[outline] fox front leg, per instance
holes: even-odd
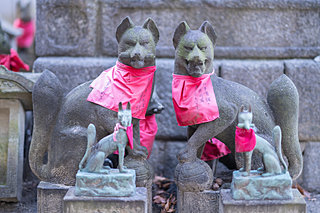
[[[126,169],[125,165],[124,167],[124,162],[125,146],[124,146],[120,144],[118,145],[119,161],[119,165],[118,165],[120,173],[125,173],[127,172],[123,169]]]
[[[210,139],[211,139],[223,131],[229,126],[233,123],[236,118],[237,114],[237,107],[234,105],[229,105],[221,101],[221,108],[219,105],[220,117],[213,121],[201,124],[196,127],[196,129],[192,128],[188,128],[188,141],[186,147],[178,154],[177,158],[181,163],[188,162],[192,162],[196,160],[197,156],[200,153],[199,149],[202,149],[205,143]]]
[[[133,119],[133,149],[128,148],[127,151],[128,151],[128,155],[130,155],[134,157],[141,157],[146,159],[148,155],[148,152],[146,147],[140,145],[140,133],[139,120],[137,119],[135,119],[135,122]]]

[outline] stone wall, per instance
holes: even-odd
[[[172,43],[172,39],[175,28],[181,21],[186,20],[192,29],[197,29],[203,21],[208,20],[214,25],[218,38],[215,53],[215,71],[221,77],[241,83],[249,87],[265,97],[272,81],[283,73],[289,76],[297,86],[300,96],[299,137],[301,141],[316,144],[320,139],[320,86],[319,82],[320,74],[320,63],[313,60],[315,56],[320,55],[320,2],[316,0],[299,1],[279,0],[256,0],[244,1],[230,0],[226,1],[212,0],[149,0],[135,1],[125,0],[121,1],[109,0],[37,0],[37,18],[36,53],[39,57],[34,64],[34,72],[42,72],[47,68],[56,74],[67,90],[96,77],[102,71],[115,64],[117,52],[117,45],[115,37],[116,27],[125,16],[130,16],[136,25],[141,25],[147,17],[152,17],[158,25],[160,33],[160,38],[157,50],[157,91],[165,107],[164,111],[157,118],[159,129],[151,159],[157,173],[172,177],[176,162],[175,154],[183,147],[186,140],[186,128],[178,127],[173,109],[171,97],[171,75],[173,71],[173,59],[174,51]],[[302,176],[307,180],[310,173],[307,168]],[[312,165],[313,161],[308,160],[308,164]],[[305,155],[310,156],[308,151]]]

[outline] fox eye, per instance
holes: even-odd
[[[206,45],[205,47],[201,47],[199,48],[202,52],[203,51],[207,49]]]
[[[139,43],[141,44],[140,45],[144,46],[150,43],[148,42],[150,41],[143,41]]]
[[[131,41],[126,41],[125,43],[130,46],[135,46],[135,42]]]
[[[190,51],[194,48],[189,46],[184,46],[185,49]]]

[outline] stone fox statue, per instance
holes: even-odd
[[[286,75],[282,75],[272,83],[268,91],[267,102],[262,99],[252,90],[244,86],[234,82],[223,79],[214,74],[210,76],[219,112],[219,116],[214,120],[199,124],[188,126],[188,141],[185,147],[177,156],[180,163],[176,171],[176,180],[184,185],[186,190],[190,185],[191,190],[197,190],[193,186],[197,183],[206,185],[207,188],[211,185],[203,182],[210,180],[210,178],[196,178],[203,173],[209,174],[206,169],[201,169],[193,170],[193,175],[189,174],[189,163],[200,162],[196,159],[200,158],[205,142],[214,137],[226,144],[235,157],[235,143],[234,141],[238,110],[240,106],[251,102],[252,107],[254,122],[258,130],[257,135],[269,141],[272,141],[272,131],[275,126],[279,125],[283,132],[282,137],[282,147],[289,164],[288,170],[291,176],[295,179],[299,176],[302,170],[302,156],[298,139],[298,123],[299,99],[297,90],[294,84]],[[217,37],[212,25],[206,20],[198,30],[191,30],[187,23],[183,22],[176,28],[173,39],[173,44],[175,48],[175,61],[174,74],[181,76],[190,76],[196,78],[200,77],[205,74],[211,74],[213,70],[214,47]],[[240,168],[242,162],[236,159],[237,166]],[[204,190],[200,186],[198,190]]]
[[[253,151],[256,151],[262,154],[262,159],[264,167],[258,168],[259,171],[265,171],[261,176],[266,176],[282,174],[287,172],[287,166],[283,158],[281,151],[281,130],[279,126],[275,126],[272,132],[273,137],[273,141],[276,147],[271,146],[271,144],[260,136],[256,135],[252,132],[256,140],[255,148],[251,151],[243,152],[244,162],[244,167],[239,170],[244,173],[241,175],[247,176],[250,174],[251,166],[251,159]],[[249,110],[244,109],[244,106],[241,106],[238,116],[238,121],[239,133],[243,130],[247,131],[248,130],[255,129],[255,125],[252,122],[252,114],[251,107],[249,104]],[[280,163],[281,163],[284,169],[282,171]],[[237,145],[237,138],[236,140],[236,147]]]
[[[79,170],[87,172],[93,172],[97,173],[102,172],[103,164],[106,157],[111,154],[115,151],[118,151],[119,155],[119,170],[121,173],[125,172],[123,165],[125,152],[124,151],[129,141],[130,137],[127,132],[131,126],[132,117],[131,112],[130,105],[130,101],[127,105],[126,109],[122,109],[122,104],[120,101],[119,106],[118,117],[119,123],[116,124],[115,131],[114,133],[103,138],[96,144],[96,128],[92,123],[88,127],[88,141],[87,148],[86,152],[79,165]]]
[[[48,71],[44,71],[35,85],[33,91],[34,129],[29,155],[30,165],[33,172],[42,180],[50,182],[71,185],[75,185],[75,177],[78,167],[80,161],[85,152],[87,136],[87,128],[90,123],[94,124],[96,128],[96,134],[98,140],[112,133],[117,121],[117,112],[87,101],[88,96],[92,90],[90,87],[92,81],[80,85],[65,95],[63,88],[60,82],[54,74]],[[116,36],[118,43],[118,50],[119,54],[118,61],[125,66],[129,66],[135,68],[138,72],[140,68],[150,67],[155,65],[155,48],[159,38],[159,33],[157,27],[152,19],[148,18],[142,26],[135,26],[128,16],[121,22],[116,31]],[[133,127],[133,149],[127,149],[128,153],[124,163],[128,167],[136,170],[137,178],[137,185],[152,176],[152,168],[146,160],[147,152],[146,147],[140,146],[139,119],[133,117],[132,121]],[[146,107],[151,105],[155,108],[148,110],[160,112],[163,106],[153,105],[149,102]],[[153,90],[154,81],[152,81],[152,92]],[[131,101],[131,110],[134,106]]]

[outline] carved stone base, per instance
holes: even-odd
[[[287,200],[293,198],[292,190],[291,185],[292,187],[292,180],[288,172],[284,174],[280,175],[268,176],[261,176],[261,173],[255,170],[251,170],[250,176],[244,176],[238,171],[233,171],[233,178],[231,186],[232,195],[233,199],[238,200]]]
[[[179,213],[189,213],[198,212],[215,213],[219,213],[220,195],[220,191],[206,190],[202,192],[185,192],[178,189],[178,209]]]
[[[186,192],[186,191],[193,192],[199,192],[211,188],[213,180],[213,174],[211,168],[203,161],[199,159],[197,159],[197,160],[193,162],[179,163],[176,168],[175,173],[175,180],[177,185],[179,189]]]
[[[221,211],[219,212],[228,213],[242,212],[249,213],[271,213],[269,212],[278,213],[290,213],[294,212],[299,213],[306,213],[306,203],[304,199],[297,189],[293,189],[293,200],[236,200],[232,199],[231,191],[225,189],[221,191]]]
[[[71,187],[63,199],[64,205],[64,213],[75,213],[73,212],[82,213],[98,213],[96,212],[111,213],[117,212],[122,213],[147,213],[147,192],[146,188],[138,187],[137,186],[135,195],[128,197],[95,197],[79,196],[75,196],[74,192],[75,188]]]
[[[71,186],[67,186],[62,184],[57,184],[41,181],[38,186],[37,189],[37,207],[38,213],[59,213],[63,212],[63,198]]]
[[[129,196],[134,195],[136,187],[135,181],[136,179],[135,170],[125,169],[126,173],[119,173],[119,169],[112,169],[104,171],[107,173],[91,173],[78,171],[76,177],[75,196],[90,196],[97,197],[112,196],[116,197],[125,196]]]

